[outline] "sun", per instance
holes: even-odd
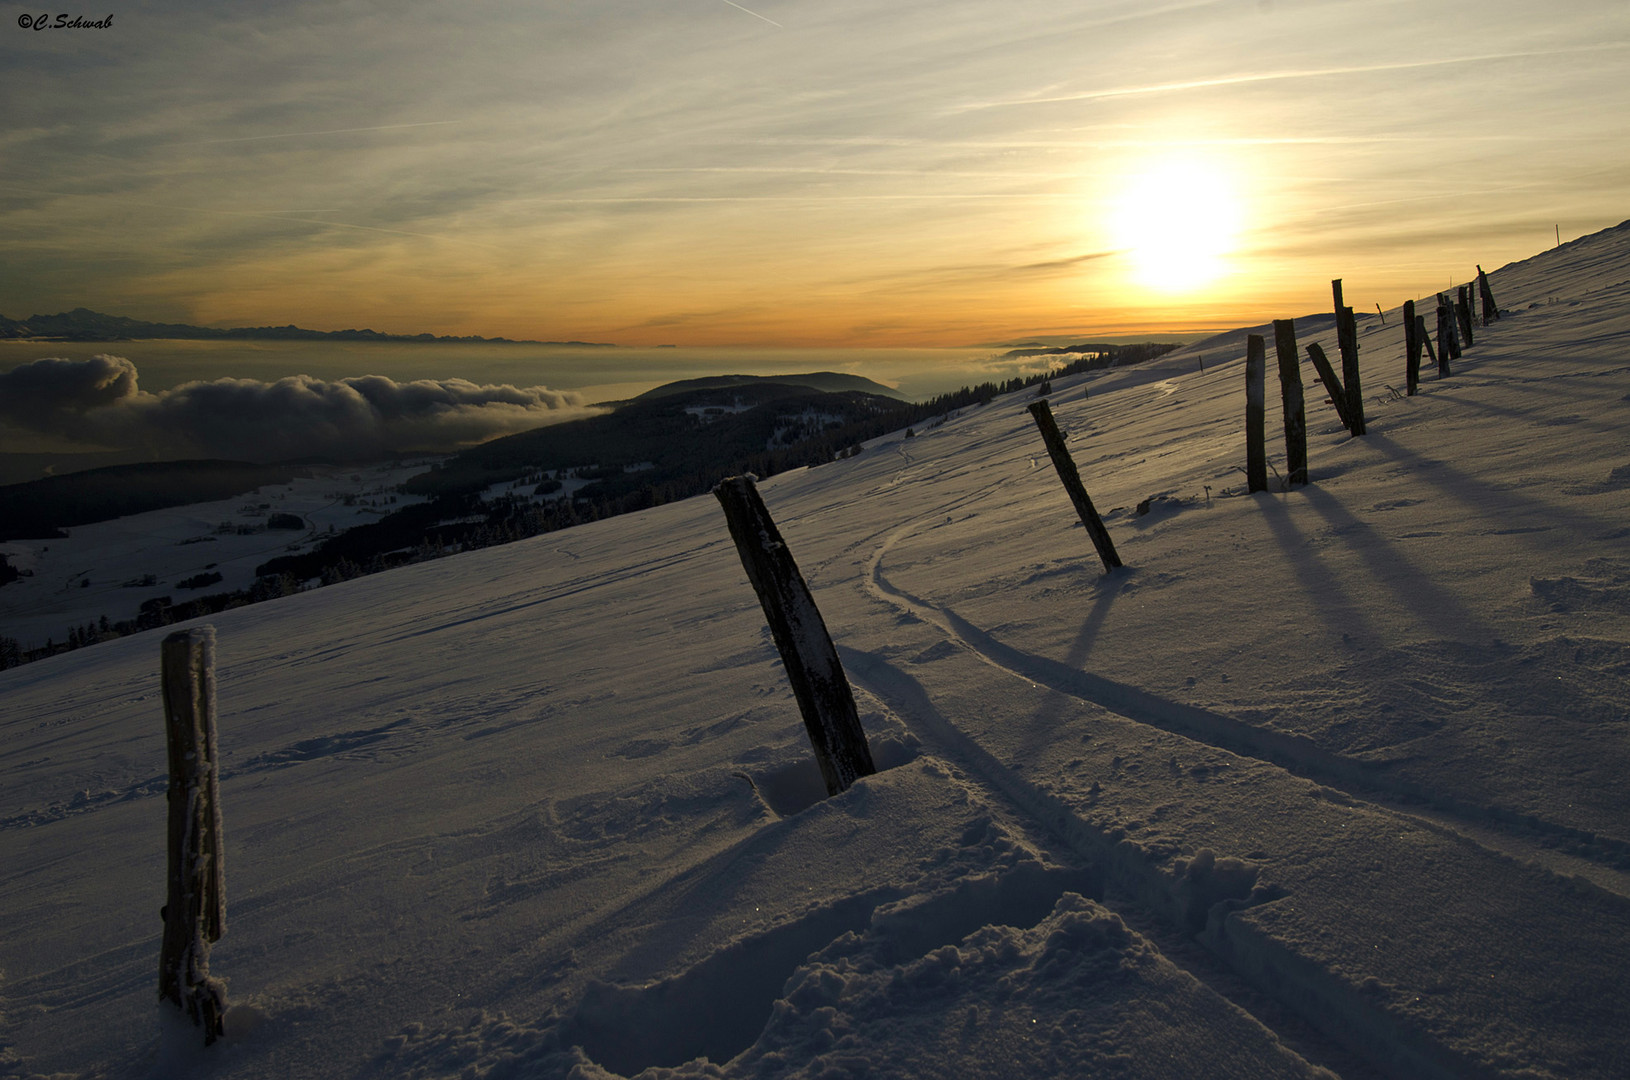
[[[1239,200],[1227,171],[1200,156],[1185,155],[1160,158],[1129,174],[1118,196],[1112,201],[1110,225],[1117,247],[1130,258],[1132,280],[1142,288],[1165,294],[1193,292],[1210,285],[1226,274],[1240,219]]]

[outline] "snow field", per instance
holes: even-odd
[[[1206,342],[1148,365],[1054,381],[1053,408],[1128,569],[1104,578],[1018,395],[830,465],[767,479],[761,489],[832,630],[883,771],[835,799],[808,802],[808,745],[763,621],[712,498],[701,498],[216,615],[230,927],[211,960],[252,1025],[188,1074],[229,1077],[980,1076],[1311,1076],[1344,1045],[1380,1076],[1614,1077],[1626,1072],[1630,893],[1621,862],[1626,677],[1624,418],[1630,246],[1622,226],[1492,275],[1510,317],[1483,331],[1451,377],[1400,403],[1384,393],[1403,361],[1396,322],[1360,326],[1371,435],[1351,441],[1309,390],[1310,488],[1244,496],[1240,358]],[[160,1054],[152,1003],[163,880],[162,728],[157,700],[157,635],[140,635],[0,673],[0,912],[20,931],[0,941],[1,1064],[19,1075],[149,1076]],[[1191,938],[1323,1032],[1289,1045],[1229,992],[1124,922]]]
[[[0,543],[13,566],[33,573],[0,589],[0,634],[18,639],[26,649],[65,639],[70,628],[95,622],[104,615],[114,622],[135,619],[142,602],[167,595],[176,603],[215,593],[246,589],[255,584],[255,567],[292,550],[308,550],[332,529],[341,530],[368,522],[422,498],[394,493],[395,486],[427,467],[423,459],[413,463],[356,468],[312,467],[314,475],[224,500],[163,509],[68,529],[69,538],[21,540]],[[263,529],[271,514],[293,514],[305,520],[304,530]],[[222,574],[222,581],[196,589],[178,588],[176,582],[210,571]],[[222,523],[263,528],[247,535],[216,531]],[[125,585],[149,575],[156,579],[152,585]]]

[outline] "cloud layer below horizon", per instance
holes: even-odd
[[[127,358],[104,354],[88,359],[41,358],[0,374],[0,424],[104,449],[142,450],[156,458],[222,458],[268,462],[308,458],[363,460],[406,451],[448,451],[521,431],[601,413],[573,392],[505,385],[480,385],[461,379],[399,381],[375,375],[328,380],[299,375],[268,382],[237,378],[189,382],[154,394],[139,389],[137,366]]]

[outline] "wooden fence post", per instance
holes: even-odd
[[[1338,416],[1351,433],[1356,434],[1352,420],[1349,415],[1345,389],[1337,376],[1320,344],[1315,342],[1306,346],[1309,357],[1328,393],[1332,404],[1336,409]]]
[[[1478,264],[1478,284],[1482,306],[1482,322],[1485,327],[1492,321],[1499,319],[1499,312],[1485,273]]]
[[[876,770],[846,676],[824,622],[790,552],[765,507],[751,474],[726,478],[714,488],[745,571],[758,596],[796,698],[829,796],[847,790],[857,778],[874,774]]]
[[[1248,335],[1245,369],[1246,379],[1246,436],[1248,493],[1268,490],[1265,443],[1265,343],[1262,335]]]
[[[1337,319],[1338,346],[1341,354],[1343,369],[1343,383],[1346,390],[1348,426],[1354,436],[1367,434],[1360,381],[1358,354],[1359,350],[1354,308],[1338,305],[1336,313]]]
[[[1472,306],[1469,286],[1459,286],[1457,292],[1457,300],[1455,304],[1455,311],[1461,339],[1465,347],[1470,349],[1474,344],[1474,339],[1472,315]]]
[[[1301,380],[1293,320],[1273,320],[1283,404],[1284,431],[1287,459],[1286,485],[1308,484],[1305,414],[1303,388]]]
[[[1438,351],[1438,376],[1442,378],[1450,375],[1449,361],[1458,357],[1459,353],[1454,330],[1452,310],[1443,294],[1439,293],[1436,312],[1437,322],[1436,332]]]
[[[224,838],[218,780],[213,626],[170,633],[161,644],[161,679],[168,748],[168,870],[159,984],[160,997],[178,1007],[203,1033],[206,1047],[223,1034],[224,988],[208,971],[210,946],[225,930]]]
[[[1406,394],[1413,397],[1417,392],[1419,379],[1420,359],[1422,341],[1421,320],[1415,313],[1415,301],[1406,299],[1403,306],[1403,316],[1406,344]]]
[[[1105,527],[1081,481],[1076,467],[1046,401],[1037,401],[1028,406],[1046,445],[1056,471],[1096,549],[1107,573],[1123,565]]]
[[[1444,308],[1450,346],[1450,359],[1459,359],[1463,351],[1463,343],[1459,333],[1457,316],[1452,296],[1447,293],[1441,293],[1438,297]]]

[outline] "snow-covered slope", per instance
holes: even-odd
[[[1630,227],[1620,226],[1493,274],[1506,314],[1443,378],[1404,399],[1398,315],[1360,321],[1369,436],[1348,439],[1307,369],[1311,486],[1244,495],[1242,333],[1200,344],[1147,365],[1054,381],[1053,408],[1128,568],[1105,578],[1018,396],[760,487],[832,627],[883,772],[823,801],[795,705],[716,503],[707,497],[217,615],[229,925],[211,961],[236,1006],[225,1042],[192,1059],[161,1050],[154,996],[164,872],[164,760],[154,632],[0,673],[1,1066],[21,1076],[436,1077],[771,1076],[1426,1076],[1617,1077],[1630,1068],[1630,527]],[[1298,320],[1304,337],[1335,348],[1327,316]]]

